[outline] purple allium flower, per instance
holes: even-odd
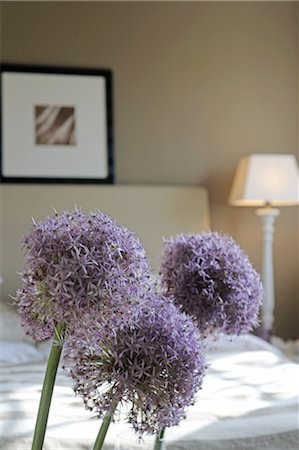
[[[109,302],[131,299],[138,295],[146,284],[150,273],[150,267],[143,247],[134,234],[125,228],[119,226],[108,216],[101,212],[85,214],[77,210],[72,212],[63,212],[34,225],[30,233],[24,238],[23,243],[25,250],[25,269],[22,274],[24,283],[18,292],[14,303],[21,317],[21,321],[27,334],[34,339],[45,339],[53,335],[55,323],[62,322],[69,324],[73,319],[77,321],[84,309],[88,309],[93,305],[100,305]]]
[[[75,382],[74,391],[83,398],[86,408],[94,412],[100,417],[113,414],[118,403],[128,407],[127,420],[139,434],[156,432],[162,428],[177,425],[185,415],[186,407],[193,403],[195,394],[201,387],[205,370],[205,365],[199,332],[191,319],[176,308],[171,299],[147,293],[145,298],[135,310],[131,317],[121,321],[118,314],[112,314],[104,324],[101,316],[100,324],[90,317],[81,329],[69,336],[65,344],[64,358],[70,365],[67,370]]]
[[[181,234],[165,242],[164,251],[162,255],[161,272],[162,285],[166,290],[166,295],[173,295],[176,304],[195,319],[200,330],[205,335],[213,332],[230,335],[239,335],[249,332],[257,323],[257,318],[262,299],[262,286],[259,275],[252,266],[247,256],[231,237],[215,232],[206,232],[199,234]]]

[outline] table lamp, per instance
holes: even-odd
[[[229,198],[229,203],[234,206],[257,206],[256,214],[261,218],[263,229],[263,252],[262,279],[264,290],[264,294],[262,316],[261,337],[270,342],[274,319],[275,296],[274,291],[273,256],[273,242],[275,219],[280,213],[279,209],[274,208],[278,206],[290,206],[299,204],[299,175],[297,162],[295,156],[290,154],[252,154],[241,159],[238,164]]]

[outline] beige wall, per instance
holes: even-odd
[[[227,198],[235,166],[242,155],[254,152],[297,153],[299,148],[298,123],[298,31],[299,27],[298,2],[63,2],[2,2],[2,60],[7,62],[89,67],[110,67],[114,72],[116,175],[117,183],[202,184],[209,188],[212,207],[212,220],[214,228],[232,234],[249,254],[259,270],[261,265],[261,227],[253,209],[235,208],[227,206]],[[276,306],[276,332],[285,337],[299,337],[298,322],[298,215],[295,207],[283,210],[277,224],[275,240]]]

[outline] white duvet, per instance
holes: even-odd
[[[166,436],[167,450],[299,450],[298,415],[298,394],[299,366],[293,363],[271,346],[252,336],[248,336],[222,346],[219,351],[210,352],[208,373],[195,405],[189,408],[187,418],[180,426],[167,430]],[[30,446],[44,373],[45,361],[39,361],[17,364],[2,360],[0,371],[1,387],[1,450],[28,450]],[[44,449],[48,450],[69,449],[78,450],[91,448],[100,427],[100,421],[84,410],[81,399],[75,397],[71,388],[71,382],[60,369],[59,371],[53,397]],[[126,438],[118,437],[120,433],[130,430],[128,426],[122,422],[111,425],[107,437],[105,449],[152,449],[152,438],[147,439],[139,446],[133,433],[129,432]],[[126,442],[125,446],[118,447],[119,441]],[[17,353],[18,343],[14,343]]]

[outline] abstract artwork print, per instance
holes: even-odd
[[[34,111],[35,121],[35,141],[36,145],[66,145],[73,146],[76,144],[75,137],[75,108],[69,106],[43,105],[35,105]]]

